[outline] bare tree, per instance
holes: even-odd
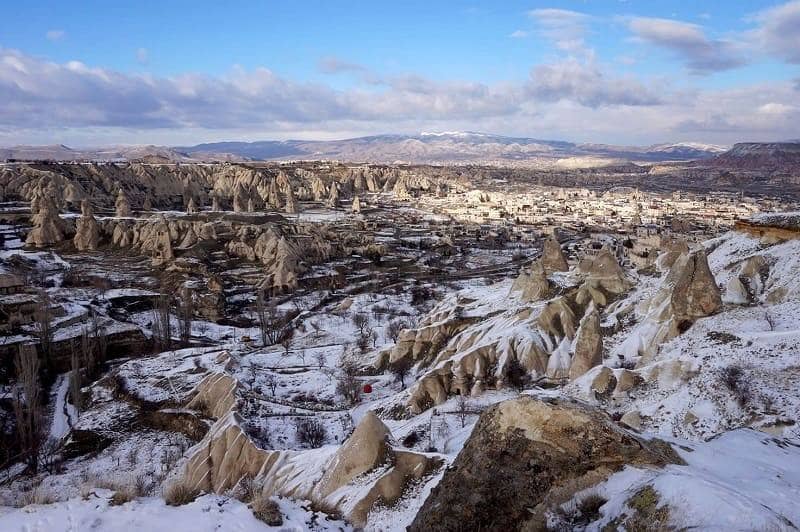
[[[34,317],[35,319],[35,331],[43,361],[46,375],[50,375],[52,368],[53,344],[53,322],[52,301],[48,293],[44,288],[38,291],[38,307]]]
[[[315,361],[320,369],[325,365],[326,359],[325,353],[321,351],[317,351],[314,356]]]
[[[396,343],[402,330],[408,328],[408,324],[403,320],[397,319],[399,320],[392,320],[387,326],[386,331],[387,337],[391,339],[393,343]]]
[[[271,373],[266,375],[265,382],[266,385],[270,390],[272,396],[275,397],[278,385],[278,381],[275,375]]]
[[[82,370],[78,353],[73,343],[71,351],[71,369],[69,377],[70,380],[69,385],[71,401],[75,409],[79,412],[82,408],[82,402],[81,389],[82,385],[81,380],[81,372]]]
[[[152,332],[154,341],[159,351],[164,351],[169,349],[171,345],[171,327],[170,300],[169,296],[165,294],[161,294],[156,299],[153,310],[152,321]]]
[[[33,473],[37,473],[39,453],[43,442],[43,415],[41,403],[41,391],[39,381],[39,361],[35,351],[26,346],[20,346],[15,359],[15,366],[17,378],[17,385],[14,392],[13,405],[16,419],[17,439],[21,455]]]
[[[184,287],[181,296],[178,307],[178,325],[180,341],[183,346],[188,346],[190,342],[191,337],[193,313],[194,313],[193,304],[193,291],[188,287]]]
[[[327,432],[323,424],[315,418],[311,417],[305,417],[296,419],[296,435],[298,442],[306,444],[312,448],[318,448],[323,444],[327,435]]]
[[[93,307],[90,312],[91,330],[91,345],[93,361],[93,366],[91,366],[91,376],[96,377],[104,365],[106,360],[107,350],[106,329],[101,324],[100,317]]]
[[[260,290],[257,295],[256,306],[260,329],[262,342],[264,346],[278,344],[288,332],[286,325],[287,320],[285,315],[279,311],[273,301],[266,302],[264,290]]]
[[[352,315],[352,322],[359,330],[359,334],[362,338],[366,335],[366,331],[369,324],[369,316],[364,313],[356,313]]]
[[[306,348],[301,348],[298,352],[298,356],[299,356],[303,364],[305,364],[305,361],[307,353],[305,349]]]
[[[401,386],[401,390],[405,388],[405,378],[411,370],[413,363],[408,357],[403,357],[390,364],[389,367],[390,372],[394,375],[396,380],[400,382]]]
[[[292,347],[293,339],[292,335],[287,333],[281,340],[280,343],[284,350],[284,356],[287,358]]]
[[[771,315],[769,311],[765,311],[765,319],[769,327],[770,332],[775,330],[775,320],[773,316]]]
[[[469,404],[467,400],[465,395],[459,395],[456,405],[456,414],[460,421],[462,429],[465,427],[467,416],[472,413],[472,409]]]
[[[336,391],[341,395],[352,405],[358,403],[361,393],[361,385],[359,381],[356,377],[358,370],[355,364],[348,361],[341,361],[337,378],[337,382]]]

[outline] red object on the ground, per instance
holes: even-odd
[[[363,392],[366,393],[372,393],[372,388],[371,384],[365,384],[363,388]]]

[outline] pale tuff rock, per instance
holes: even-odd
[[[298,212],[296,199],[293,190],[289,185],[286,195],[286,201],[284,209],[284,212],[288,214],[295,214]]]
[[[334,208],[338,207],[340,196],[338,184],[335,182],[331,183],[329,196],[327,200],[326,205],[330,208]]]
[[[541,260],[532,261],[529,272],[522,271],[512,286],[512,291],[521,291],[520,297],[523,302],[534,302],[547,299],[552,296],[553,288],[553,284],[548,278]]]
[[[145,197],[144,202],[143,200],[142,210],[146,211],[150,211],[153,210],[153,201],[151,195],[148,193]]]
[[[199,407],[208,414],[209,402],[220,400],[222,405],[214,411],[221,415],[201,442],[190,450],[182,481],[195,489],[221,493],[234,487],[245,477],[253,479],[262,489],[262,496],[278,495],[309,500],[322,507],[340,511],[356,526],[363,527],[373,506],[379,502],[385,505],[394,504],[402,495],[410,480],[421,478],[440,465],[440,461],[417,453],[393,449],[390,445],[391,433],[372,411],[368,411],[346,442],[333,452],[328,448],[315,452],[316,460],[308,460],[304,451],[272,451],[258,448],[241,428],[240,421],[232,399],[236,381],[217,375],[208,376],[198,388],[198,393],[187,406],[191,408]],[[323,466],[319,466],[319,451],[327,453]],[[375,473],[364,483],[363,479],[369,473]],[[354,482],[359,482],[358,489],[353,489]]]
[[[190,198],[187,205],[186,212],[189,214],[195,214],[199,211],[195,203],[194,198]]]
[[[617,386],[617,379],[613,370],[607,367],[601,367],[592,381],[589,389],[594,393],[596,397],[606,397],[610,396]]]
[[[250,199],[247,194],[244,188],[241,185],[236,187],[233,196],[233,212],[250,212],[248,203]]]
[[[657,352],[661,344],[685,331],[697,319],[708,316],[718,311],[723,306],[720,291],[710,270],[705,252],[699,250],[688,254],[682,254],[675,262],[656,293],[650,298],[642,303],[638,312],[645,317],[616,349],[617,354],[628,360],[634,360],[640,356],[639,365],[648,363]]]
[[[575,351],[570,364],[569,373],[569,379],[573,380],[583,375],[590,369],[602,363],[603,343],[600,322],[600,316],[594,306],[591,306],[581,321],[578,330],[575,345]]]
[[[120,187],[115,203],[115,212],[117,217],[122,218],[131,217],[132,215],[130,204],[128,200],[127,196],[124,191]]]
[[[669,236],[661,236],[660,243],[660,249],[661,253],[657,260],[657,266],[661,271],[665,271],[672,267],[675,261],[683,254],[689,253],[689,246],[685,239],[679,237]]]
[[[38,210],[32,217],[32,222],[33,226],[26,239],[26,244],[38,247],[44,247],[53,245],[61,242],[65,239],[64,232],[64,224],[59,215],[58,210],[52,197],[50,196],[44,196],[39,198],[38,203]]]
[[[316,486],[313,493],[315,499],[324,499],[357,477],[373,469],[384,462],[388,458],[389,448],[388,440],[390,436],[389,429],[378,418],[373,411],[368,411],[349,438],[336,453],[331,468],[326,469],[325,473]]]
[[[120,222],[116,224],[115,223],[112,235],[112,246],[123,248],[130,247],[133,243],[133,231],[124,222]]]
[[[726,302],[737,304],[751,304],[756,302],[764,294],[765,286],[765,281],[769,275],[769,265],[763,255],[754,255],[744,260],[740,266],[738,275],[732,277],[726,286],[725,294],[723,300]]]
[[[323,201],[326,195],[326,188],[325,184],[323,180],[317,176],[314,176],[311,180],[311,194],[314,201],[319,202]]]
[[[353,200],[351,209],[353,213],[357,214],[361,212],[361,204],[359,196],[355,196]]]
[[[235,409],[236,403],[236,391],[238,384],[234,378],[224,373],[214,373],[207,376],[199,383],[195,389],[194,396],[187,405],[187,408],[199,410],[211,417],[219,419]]]
[[[704,249],[690,254],[683,255],[678,259],[668,275],[667,282],[675,285],[671,297],[671,306],[673,314],[679,325],[684,321],[693,321],[699,318],[711,315],[719,310],[722,306],[720,291],[710,270]]]
[[[579,403],[563,400],[545,402],[526,395],[515,399],[496,404],[483,413],[461,452],[438,484],[433,489],[408,530],[414,532],[433,530],[545,530],[548,510],[574,497],[575,493],[601,483],[611,475],[627,466],[661,467],[667,464],[683,462],[667,443],[654,439],[641,439],[615,425],[606,414]]]
[[[246,212],[255,212],[256,210],[256,205],[255,201],[251,196],[247,201],[247,205]]]
[[[642,419],[640,414],[637,410],[633,410],[626,413],[620,418],[620,422],[624,425],[638,432],[642,430]]]
[[[565,271],[569,269],[567,262],[564,256],[560,244],[552,237],[545,240],[543,248],[543,253],[541,259],[542,264],[546,272]]]
[[[579,271],[584,275],[586,280],[590,286],[596,289],[600,289],[609,294],[616,295],[622,294],[630,288],[631,284],[627,279],[624,271],[613,254],[607,247],[603,247],[595,256],[587,256],[579,263]]]
[[[93,214],[93,210],[89,200],[83,200],[81,205],[82,211],[82,215],[76,220],[76,233],[73,239],[73,244],[78,251],[97,250],[100,234],[100,228]]]
[[[575,336],[577,321],[575,314],[567,298],[563,296],[561,296],[546,303],[537,320],[538,327],[546,334],[554,338],[564,338],[573,339]]]
[[[217,212],[222,211],[219,197],[216,193],[212,192],[212,205],[211,210],[215,212]]]
[[[151,256],[153,265],[158,266],[166,264],[174,259],[174,255],[172,245],[173,234],[167,221],[163,215],[158,215],[141,226],[134,228],[133,237],[133,245],[137,247],[142,252]]]

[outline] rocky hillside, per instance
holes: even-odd
[[[737,143],[729,150],[710,159],[708,163],[714,166],[742,170],[765,170],[775,172],[788,172],[796,175],[800,170],[800,143],[791,142],[777,143]]]

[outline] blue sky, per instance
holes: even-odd
[[[291,2],[147,1],[135,2],[14,2],[0,1],[0,144],[59,142],[82,145],[104,142],[177,144],[215,140],[274,138],[333,138],[381,132],[409,132],[434,129],[465,129],[570,140],[632,144],[684,140],[723,143],[744,139],[797,138],[800,41],[800,2],[587,0],[554,2],[335,1]]]

